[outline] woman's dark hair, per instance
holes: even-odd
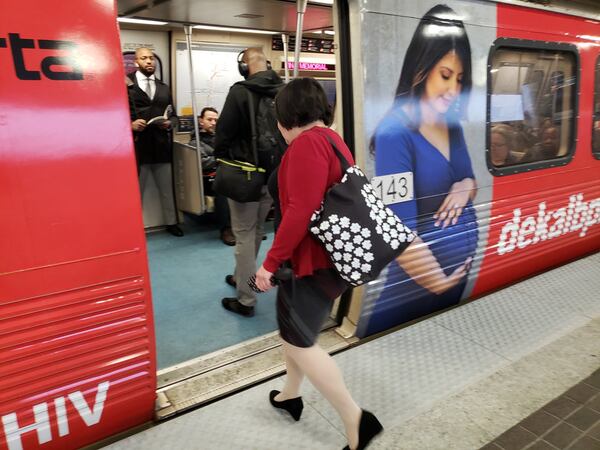
[[[277,95],[275,99],[275,110],[278,122],[286,129],[291,129],[295,127],[300,127],[319,120],[323,121],[326,126],[331,125],[333,117],[332,110],[328,102],[327,97],[320,83],[312,78],[296,78],[288,83]]]
[[[451,121],[456,120],[463,115],[466,107],[468,96],[472,86],[471,61],[471,53],[470,44],[463,23],[452,9],[445,5],[437,5],[429,10],[422,18],[413,36],[405,57],[396,93],[396,100],[407,102],[413,115],[412,120],[412,125],[418,128],[420,121],[419,101],[423,95],[427,78],[434,66],[447,54],[453,50],[458,56],[463,66],[461,97],[448,112]]]

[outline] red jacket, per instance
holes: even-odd
[[[314,211],[319,209],[326,191],[333,185],[339,182],[342,176],[340,163],[331,145],[323,134],[327,134],[346,158],[350,165],[355,164],[350,151],[340,136],[328,128],[313,127],[299,135],[291,144],[286,151],[279,167],[278,175],[279,195],[282,219],[273,244],[267,255],[263,265],[268,272],[275,272],[284,261],[291,260],[293,272],[296,276],[301,277],[313,274],[315,270],[334,267],[328,255],[320,242],[309,233],[309,222]]]

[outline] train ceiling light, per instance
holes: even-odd
[[[264,34],[272,35],[280,33],[277,31],[263,30],[255,29],[237,28],[216,26],[204,25],[196,25],[192,28],[197,29],[220,31],[239,33]]]
[[[119,17],[116,21],[123,23],[141,24],[148,25],[160,25],[160,26],[169,24],[168,23],[168,22],[153,20],[145,19],[140,19],[124,17]]]

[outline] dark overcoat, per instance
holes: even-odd
[[[137,164],[172,163],[172,129],[177,125],[177,117],[174,113],[174,107],[169,87],[160,80],[155,79],[156,91],[152,100],[148,97],[143,88],[139,86],[134,72],[128,75],[129,82],[127,88],[129,101],[131,121],[138,119],[143,119],[147,121],[155,117],[163,115],[168,105],[173,105],[173,111],[168,119],[172,122],[171,130],[163,129],[153,123],[145,128],[142,132],[134,132],[135,149]]]

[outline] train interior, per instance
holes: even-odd
[[[195,147],[189,144],[194,125],[194,111],[198,116],[202,108],[209,106],[221,111],[230,85],[243,79],[238,72],[236,59],[239,52],[248,47],[261,47],[277,73],[285,80],[286,64],[292,76],[296,29],[297,6],[296,2],[271,0],[243,1],[217,1],[172,0],[161,2],[149,2],[137,0],[118,0],[119,26],[126,73],[134,72],[133,58],[136,47],[151,47],[157,57],[157,75],[171,87],[179,124],[174,136],[173,168],[175,193],[180,226],[186,235],[177,238],[166,232],[158,188],[151,177],[141,186],[155,320],[159,389],[202,373],[209,367],[218,366],[273,347],[277,326],[275,315],[275,290],[259,296],[255,316],[249,319],[227,311],[221,306],[221,298],[235,296],[235,289],[225,283],[225,276],[234,272],[234,246],[226,245],[221,238],[222,223],[217,216],[211,188],[214,172],[200,168]],[[299,75],[313,77],[321,82],[333,106],[336,102],[336,56],[334,52],[335,33],[332,0],[307,3],[303,19],[302,47],[299,57]],[[273,240],[273,223],[268,219],[265,225],[266,234],[257,261],[259,265]],[[336,303],[328,327],[334,327]],[[192,51],[187,50],[190,40]]]

